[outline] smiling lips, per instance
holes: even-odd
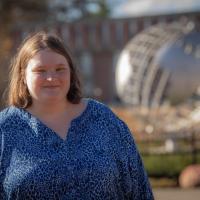
[[[51,89],[55,88],[58,88],[60,86],[56,85],[50,85],[48,86],[44,86],[44,88],[51,88],[49,89],[53,88]]]

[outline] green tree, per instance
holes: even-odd
[[[101,17],[106,17],[109,15],[110,11],[106,0],[65,0],[61,1],[52,1],[51,8],[52,14],[53,12],[58,21],[72,21],[79,20],[95,18],[94,19]]]

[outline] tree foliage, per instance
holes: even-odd
[[[1,17],[0,22],[3,26],[8,28],[14,24],[18,23],[22,23],[27,21],[40,20],[45,19],[43,18],[48,12],[48,0],[41,0],[43,1],[35,0],[17,0],[19,1],[11,0],[1,0],[0,3],[0,9]]]
[[[95,19],[99,17],[106,17],[108,16],[110,11],[108,6],[106,0],[67,0],[69,1],[63,0],[64,1],[59,0],[61,1],[56,1],[52,2],[51,7],[52,12],[56,15],[57,19],[57,20],[64,21],[71,21],[78,20],[95,18]]]
[[[109,15],[109,9],[106,0],[16,0],[0,0],[0,12],[1,14],[0,23],[7,26],[14,24],[12,23],[35,22],[41,22],[45,23],[49,21],[55,21],[53,22],[61,21],[76,20],[85,19],[93,17],[95,18],[100,17],[105,17]]]

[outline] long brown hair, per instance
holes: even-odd
[[[38,33],[28,36],[22,43],[18,51],[11,64],[10,81],[8,91],[8,104],[13,105],[17,107],[25,108],[29,107],[32,103],[32,98],[25,83],[25,71],[28,63],[31,58],[38,52],[45,49],[50,49],[55,52],[60,54],[65,57],[68,62],[70,69],[70,86],[69,91],[66,97],[66,99],[75,104],[80,102],[82,96],[81,89],[80,81],[77,72],[77,70],[73,62],[69,51],[63,44],[63,42],[58,36],[49,34],[42,31]]]

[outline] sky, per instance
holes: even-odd
[[[151,15],[169,14],[185,12],[200,11],[200,0],[116,0],[115,6],[114,6],[112,10],[111,17],[115,18],[128,17],[146,16]],[[110,0],[111,4],[115,2],[115,0]]]

